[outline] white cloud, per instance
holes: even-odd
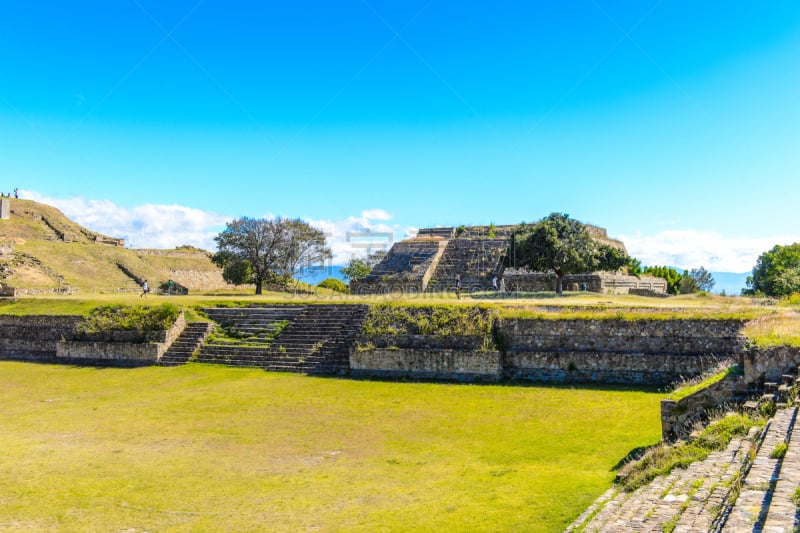
[[[711,271],[740,273],[751,271],[759,255],[775,246],[800,242],[800,235],[790,236],[784,235],[754,238],[730,238],[713,231],[681,230],[668,230],[655,235],[648,236],[639,234],[619,237],[625,244],[629,254],[641,260],[643,265],[665,265],[685,269],[698,268],[702,266]]]
[[[127,246],[139,248],[171,248],[187,244],[210,250],[217,249],[213,239],[232,217],[221,215],[179,205],[146,204],[130,208],[125,208],[107,200],[88,200],[81,197],[66,199],[48,198],[34,191],[21,191],[23,197],[54,206],[63,212],[67,217],[88,229],[114,237],[124,237]]]
[[[178,205],[145,204],[131,208],[122,207],[108,200],[93,200],[80,197],[65,199],[49,198],[35,191],[21,191],[22,197],[50,205],[59,209],[70,219],[91,230],[115,237],[125,238],[127,246],[139,248],[173,248],[184,244],[188,244],[212,251],[216,249],[215,237],[233,217]],[[344,265],[354,256],[363,256],[371,249],[389,248],[393,242],[417,233],[417,228],[387,223],[393,218],[383,209],[368,209],[361,212],[360,216],[351,216],[341,220],[319,220],[305,218],[306,222],[326,233],[328,243],[334,254],[333,264]],[[264,218],[274,218],[275,214],[269,213]]]
[[[392,243],[417,233],[414,227],[402,227],[397,224],[388,224],[392,217],[380,209],[363,210],[360,217],[351,216],[341,220],[328,220],[305,218],[306,222],[326,233],[327,241],[334,255],[333,264],[344,265],[353,257],[364,256],[369,250],[386,249],[391,247]]]
[[[365,219],[386,221],[391,220],[393,217],[385,211],[381,209],[371,209],[362,211],[361,217]]]

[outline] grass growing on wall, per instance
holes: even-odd
[[[746,435],[751,427],[764,424],[764,420],[760,418],[753,418],[745,414],[736,414],[727,416],[708,425],[694,440],[673,445],[659,445],[649,450],[640,460],[625,467],[620,476],[620,484],[624,490],[632,491],[639,487],[648,483],[659,475],[666,475],[676,467],[685,468],[692,463],[704,460],[711,452],[724,449],[734,436],[741,436]]]
[[[621,389],[410,384],[327,379],[204,365],[169,368],[101,369],[0,362],[0,449],[1,523],[21,530],[96,531],[506,531],[559,532],[613,483],[613,466],[632,449],[659,441],[659,394]]]
[[[176,305],[169,303],[163,303],[157,306],[104,306],[95,308],[82,320],[77,329],[78,334],[88,335],[108,331],[142,331],[142,332],[167,330],[174,324],[180,313],[180,309]]]
[[[684,385],[677,388],[668,396],[669,400],[678,401],[712,385],[721,381],[727,377],[733,375],[742,375],[743,371],[742,367],[738,365],[732,365],[705,377],[697,382],[689,382]]]
[[[494,310],[476,306],[439,305],[435,306],[404,306],[380,304],[371,307],[364,323],[363,331],[366,336],[389,335],[402,335],[415,334],[439,337],[476,335],[477,336],[489,336],[495,319],[498,313]]]
[[[800,313],[792,310],[778,312],[774,312],[750,322],[743,331],[743,334],[753,341],[756,346],[763,347],[782,346],[780,345],[800,347]]]

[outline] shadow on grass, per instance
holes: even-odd
[[[498,381],[480,380],[462,381],[419,377],[365,376],[357,376],[338,374],[329,374],[309,372],[301,374],[310,377],[354,381],[398,383],[419,384],[436,384],[446,386],[462,386],[530,388],[546,388],[564,390],[572,389],[577,390],[613,391],[659,393],[666,393],[664,386],[633,384],[596,383],[587,382],[562,383],[526,380],[509,379]],[[200,364],[191,362],[189,364]]]
[[[616,464],[609,471],[615,471],[619,470],[629,463],[636,461],[642,458],[644,455],[652,446],[640,446],[633,449],[624,457]]]

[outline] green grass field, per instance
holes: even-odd
[[[318,378],[203,365],[170,368],[106,369],[0,362],[0,529],[58,531],[560,531],[612,483],[614,465],[634,448],[659,441],[659,393],[620,389],[373,382]]]

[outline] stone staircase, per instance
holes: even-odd
[[[118,293],[142,293],[142,287],[137,283],[133,280],[128,278],[119,286],[116,289]]]
[[[346,374],[349,370],[349,351],[361,329],[367,310],[366,305],[308,305],[304,306],[288,306],[205,309],[207,315],[236,337],[208,342],[202,345],[194,361],[198,362],[262,368],[267,370],[319,374]]]
[[[157,363],[161,366],[176,366],[185,364],[204,341],[209,333],[213,330],[213,324],[206,322],[195,322],[187,324],[180,336],[176,339],[170,347],[161,357]]]
[[[361,329],[368,307],[364,305],[314,305],[309,307],[301,314],[276,338],[272,348],[272,353],[283,370],[287,364],[295,371],[308,373],[345,374],[349,371],[349,351]]]
[[[447,241],[432,238],[426,239],[416,239],[395,244],[379,264],[374,266],[369,275],[362,279],[351,283],[351,293],[356,294],[382,294],[396,288],[407,292],[420,292],[424,291],[431,276],[435,270],[446,247]]]
[[[227,333],[227,337],[215,337],[202,345],[194,361],[203,363],[220,364],[235,366],[262,367],[270,357],[270,345],[283,328],[305,310],[306,306],[281,305],[269,307],[213,308],[204,309],[205,314],[219,325],[221,330]]]
[[[461,275],[462,290],[467,292],[477,290],[488,290],[492,288],[491,281],[493,276],[501,276],[503,271],[502,259],[508,248],[509,242],[507,238],[467,239],[454,238],[449,242],[432,276],[428,287],[428,291],[455,291],[455,281],[456,275]]]
[[[277,305],[268,307],[211,308],[203,309],[204,313],[221,327],[239,338],[238,345],[257,345],[270,344],[277,334],[290,322],[307,309],[306,305]]]
[[[791,496],[800,484],[800,427],[796,424],[797,406],[779,410],[770,422],[756,457],[743,482],[739,496],[735,501],[729,503],[724,514],[724,519],[716,531],[789,532],[795,531],[797,520],[797,508],[791,500]],[[784,443],[788,445],[785,456],[773,456],[777,445]]]
[[[798,406],[780,407],[763,429],[753,428],[747,437],[733,439],[724,451],[711,453],[704,461],[694,463],[685,469],[678,468],[631,493],[626,493],[615,487],[606,492],[566,530],[570,532],[667,531],[677,533],[702,532],[791,532],[800,530],[800,513],[792,498],[800,483],[800,426],[797,422]],[[792,399],[792,393],[800,384],[800,380],[791,375],[784,375],[781,383],[765,383],[765,393],[760,400],[745,403],[744,408],[756,410],[765,402],[784,402]],[[784,456],[775,451],[785,444]]]
[[[665,476],[661,476],[630,493],[622,491],[616,487],[609,490],[578,518],[566,531],[571,532],[594,532],[613,533],[627,531],[651,531],[655,532],[670,531],[709,531],[720,505],[746,462],[752,443],[759,431],[754,430],[746,438],[734,438],[725,450],[711,453],[705,461],[693,463],[686,469],[677,468]]]

